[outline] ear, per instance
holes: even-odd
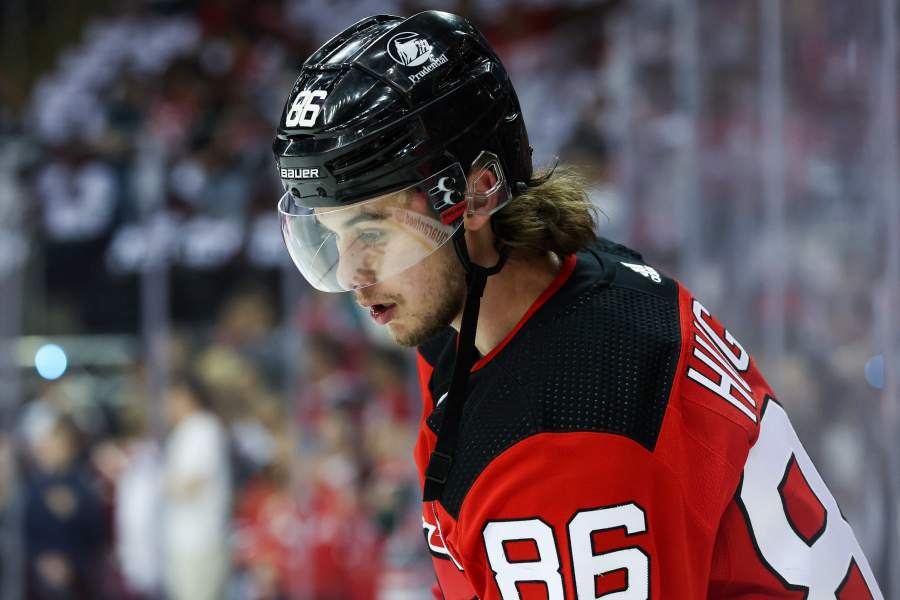
[[[464,219],[464,225],[467,231],[477,231],[483,228],[489,221],[491,212],[497,205],[497,194],[492,194],[488,196],[479,196],[485,192],[495,187],[497,183],[497,175],[490,169],[480,169],[476,172],[470,173],[468,179],[468,187],[476,192],[476,199],[470,199]]]

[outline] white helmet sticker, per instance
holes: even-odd
[[[390,57],[399,64],[408,67],[415,67],[423,64],[431,57],[433,50],[432,44],[424,37],[414,32],[405,31],[397,34],[391,37],[387,44],[387,50]]]

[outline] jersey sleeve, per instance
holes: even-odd
[[[712,512],[695,500],[696,493],[685,488],[692,483],[661,458],[625,436],[597,432],[543,433],[523,440],[495,459],[472,486],[456,523],[447,515],[440,515],[449,552],[456,555],[480,600],[594,598],[617,591],[628,592],[621,598],[705,598],[718,517],[728,500],[721,496]]]
[[[687,361],[680,377],[678,404],[682,413],[695,415],[689,421],[691,434],[709,441],[710,447],[739,465],[741,478],[732,498],[719,522],[708,596],[727,599],[760,596],[785,599],[826,598],[870,600],[883,597],[862,550],[836,502],[795,433],[787,415],[746,350],[735,337],[715,319],[703,305],[681,289]]]

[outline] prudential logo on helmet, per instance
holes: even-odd
[[[433,51],[433,47],[427,39],[414,32],[400,32],[389,39],[387,46],[387,50],[390,57],[396,62],[407,67],[414,67],[424,64],[431,56]]]

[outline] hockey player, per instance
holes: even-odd
[[[684,287],[645,263],[638,253],[596,237],[589,202],[579,182],[563,170],[536,176],[519,104],[504,67],[481,34],[463,18],[431,10],[411,17],[375,16],[355,24],[325,44],[305,62],[285,106],[273,148],[286,192],[279,203],[284,239],[295,264],[314,288],[332,292],[349,291],[400,344],[418,347],[419,374],[425,407],[415,454],[423,487],[423,526],[439,584],[435,595],[450,600],[574,599],[817,598],[864,599],[882,597],[857,540],[792,429],[785,412],[738,340]]]

